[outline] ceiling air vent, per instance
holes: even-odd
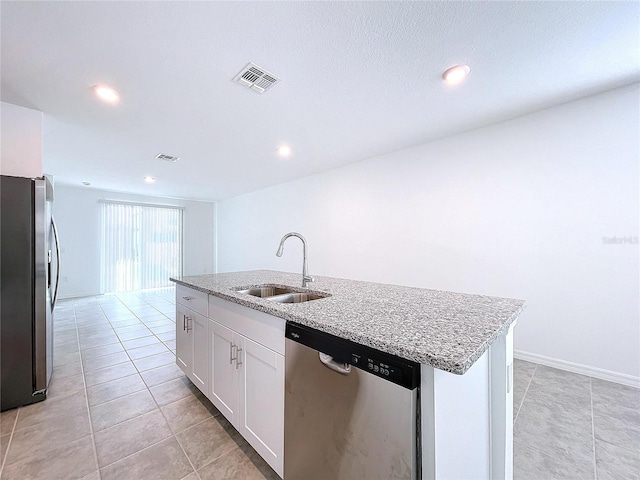
[[[170,162],[174,162],[175,163],[180,157],[159,153],[155,158],[158,159]]]
[[[239,84],[261,94],[263,93],[277,83],[279,79],[264,69],[250,62],[247,64],[233,80]]]

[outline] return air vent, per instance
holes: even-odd
[[[159,153],[155,158],[158,159],[166,161],[175,163],[176,161],[180,159],[180,157]]]
[[[250,62],[247,64],[233,80],[239,84],[248,88],[260,94],[263,93],[277,83],[279,79],[264,69]]]

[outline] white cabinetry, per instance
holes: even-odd
[[[283,477],[284,424],[284,320],[214,297],[209,298],[211,360],[210,399],[251,445],[279,475]]]
[[[191,322],[191,328],[190,333],[192,337],[193,347],[193,361],[191,371],[191,375],[188,375],[194,384],[204,393],[208,392],[209,369],[209,355],[208,334],[209,322],[208,318],[200,314],[194,312]]]
[[[279,475],[283,476],[284,428],[284,356],[273,351],[247,338],[243,338],[241,354],[243,366],[239,378],[239,393],[240,430],[245,438]]]
[[[238,386],[237,342],[238,334],[216,322],[210,320],[209,335],[210,333],[211,357],[210,399],[214,404],[235,427],[239,424],[238,405],[238,399],[239,395]]]
[[[249,443],[279,475],[283,477],[284,431],[284,338],[285,320],[182,286],[178,285],[176,289],[176,362],[194,384],[203,392]]]
[[[192,336],[187,329],[187,320],[188,316],[191,312],[189,309],[179,304],[176,304],[176,364],[187,374],[191,371],[193,360],[193,353]]]
[[[176,308],[176,363],[199,389],[206,393],[209,388],[209,355],[208,334],[209,322],[207,318],[208,303],[207,294],[177,285],[176,294],[177,299]]]

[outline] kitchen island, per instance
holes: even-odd
[[[512,478],[512,330],[525,302],[519,300],[406,287],[318,276],[308,289],[300,288],[301,276],[297,274],[265,270],[254,271],[193,276],[171,279],[177,283],[177,361],[194,382],[227,417],[243,417],[242,408],[230,406],[223,392],[215,393],[215,379],[218,372],[218,387],[247,382],[243,390],[227,397],[240,397],[249,402],[246,389],[251,387],[251,382],[216,369],[215,342],[237,348],[219,353],[218,363],[235,358],[237,371],[241,355],[249,355],[248,349],[271,365],[276,379],[270,387],[273,401],[278,403],[285,382],[280,377],[284,362],[284,321],[289,321],[421,364],[420,402],[421,420],[422,478]],[[281,303],[242,293],[252,287],[264,284],[317,294],[318,299],[301,303]],[[246,438],[282,477],[282,451],[259,437],[254,442]],[[265,421],[280,430],[281,417],[276,414]],[[258,428],[245,427],[247,435],[254,435]],[[252,338],[253,324],[260,338]]]

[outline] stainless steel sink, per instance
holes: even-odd
[[[296,289],[270,285],[258,285],[248,288],[233,289],[238,293],[245,294],[261,298],[278,303],[301,303],[328,297],[331,295],[325,294],[297,291]]]
[[[320,299],[325,297],[318,295],[307,293],[291,292],[293,293],[288,293],[269,297],[268,300],[280,303],[300,303]]]
[[[270,297],[277,295],[285,294],[293,292],[295,290],[286,288],[271,286],[257,286],[247,289],[237,290],[238,293],[246,294],[254,296],[263,298]]]

